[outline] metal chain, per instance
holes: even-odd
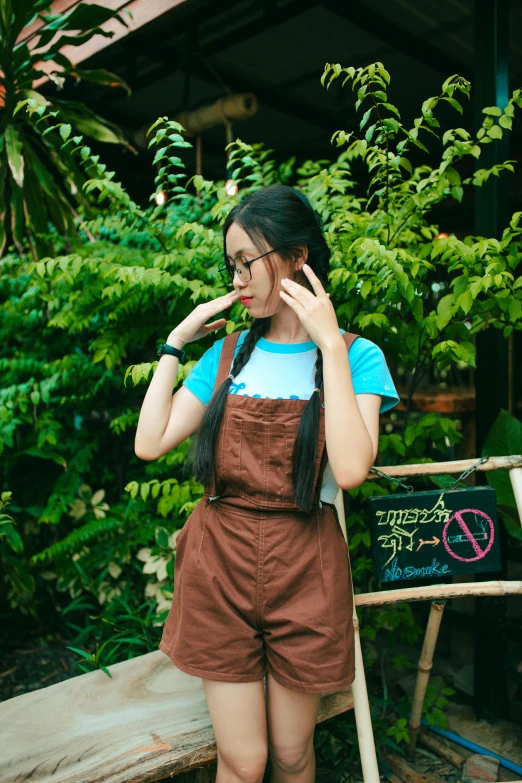
[[[379,477],[388,479],[389,481],[398,486],[404,487],[410,495],[414,491],[414,487],[406,484],[399,479],[395,477],[390,476],[382,472],[376,468],[372,467],[369,472],[378,475]]]
[[[386,478],[395,485],[405,488],[410,495],[414,491],[414,487],[411,485],[407,485],[398,478],[390,476],[386,474],[374,467],[372,467],[369,472],[374,474],[382,478]],[[489,460],[489,456],[481,458],[477,463],[465,471],[450,485],[450,489],[455,489],[458,483],[476,470],[479,465]]]
[[[450,484],[450,489],[455,489],[457,484],[462,480],[472,473],[477,469],[479,465],[489,460],[491,456],[487,456],[481,458],[477,463],[467,470],[462,473],[455,481]]]

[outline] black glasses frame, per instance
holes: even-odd
[[[226,261],[218,267],[218,269],[225,284],[232,285],[233,283],[234,276],[237,270],[235,263],[230,263]],[[249,261],[247,260],[245,256],[239,256],[234,260],[243,259],[243,263],[250,275],[250,276],[245,282],[252,280],[252,274],[250,268],[254,262],[274,252],[278,252],[275,248]],[[239,278],[243,281],[243,279],[238,271]]]

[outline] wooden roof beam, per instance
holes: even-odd
[[[408,56],[446,78],[452,74],[457,73],[470,81],[474,78],[467,64],[428,42],[422,35],[415,36],[389,18],[380,14],[370,7],[357,0],[352,0],[349,4],[344,0],[322,0],[321,5],[345,20],[393,47],[398,51]]]

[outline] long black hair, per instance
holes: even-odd
[[[223,242],[226,249],[226,235],[234,221],[244,230],[261,253],[270,248],[277,248],[279,257],[286,262],[294,261],[300,247],[306,246],[308,250],[307,262],[326,289],[328,284],[328,272],[331,252],[324,237],[320,216],[313,209],[304,194],[288,186],[276,184],[244,197],[229,213],[223,227]],[[320,393],[313,393],[304,408],[297,434],[293,456],[293,500],[301,511],[309,512],[313,502],[313,483],[317,444],[320,409]],[[227,377],[216,390],[206,409],[187,456],[188,463],[196,480],[206,485],[212,481],[215,449],[223,417],[231,380]],[[255,319],[232,364],[231,373],[236,378],[248,362],[258,340],[268,332],[272,317]],[[322,353],[318,347],[314,386],[320,388],[323,380],[323,364]],[[271,256],[266,257],[271,282],[270,297],[276,283],[275,270]],[[304,272],[287,275],[311,290],[311,286]]]

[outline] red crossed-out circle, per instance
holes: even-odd
[[[492,547],[494,540],[494,524],[490,517],[484,512],[478,509],[473,509],[462,509],[455,512],[446,522],[442,534],[444,547],[450,556],[458,560],[465,562],[471,562],[479,560],[485,557]],[[451,549],[447,539],[447,531],[450,524],[455,519],[471,544],[476,554],[475,557],[465,558],[458,555]],[[478,543],[469,529],[462,515],[467,513],[472,513],[480,516],[486,519],[489,524],[490,532],[489,541],[485,549],[481,549]]]

